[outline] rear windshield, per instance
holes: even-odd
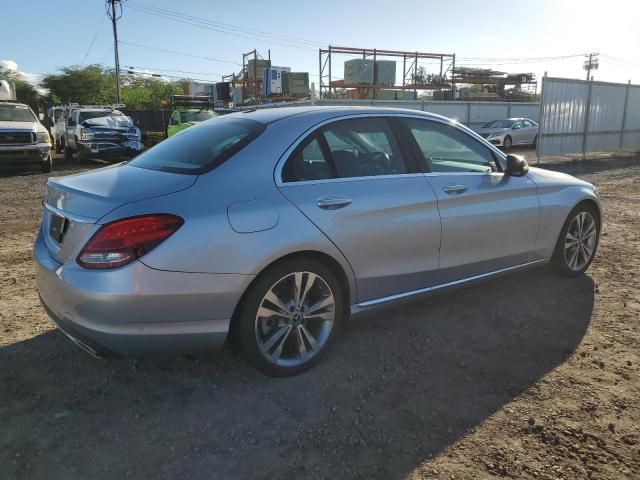
[[[129,165],[156,170],[189,174],[198,174],[212,169],[221,164],[256,138],[265,128],[263,124],[252,120],[227,117],[223,119],[213,119],[184,130],[162,142],[133,159]]]
[[[31,110],[27,106],[17,105],[0,105],[0,121],[28,122],[34,122],[36,119],[34,115]]]

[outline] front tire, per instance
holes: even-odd
[[[565,223],[558,239],[551,263],[556,272],[563,276],[571,277],[580,275],[588,269],[595,255],[598,244],[601,225],[599,213],[596,208],[588,204],[580,204],[571,211]]]
[[[84,164],[87,162],[88,156],[86,150],[83,148],[79,148],[77,154],[78,161],[80,164]]]
[[[42,161],[41,167],[42,173],[50,173],[52,169],[52,159],[50,155],[49,155],[47,159],[43,162]]]
[[[341,283],[331,269],[314,259],[296,258],[278,263],[261,274],[252,285],[245,296],[236,319],[237,337],[242,354],[248,363],[267,375],[281,377],[295,375],[312,367],[325,354],[336,335],[346,313],[345,295]]]

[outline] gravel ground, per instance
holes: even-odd
[[[94,360],[51,328],[37,300],[30,249],[39,220],[45,175],[0,176],[0,479],[169,478],[443,478],[474,479],[492,477],[555,479],[640,478],[640,387],[639,383],[640,269],[640,168],[637,160],[604,160],[550,165],[598,184],[607,216],[599,252],[587,276],[562,280],[542,268],[458,290],[349,322],[325,360],[308,373],[289,379],[266,378],[245,365],[230,348],[216,354],[173,358]],[[75,166],[61,164],[52,175],[79,172]]]

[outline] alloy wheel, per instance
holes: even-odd
[[[567,266],[573,271],[580,271],[589,263],[593,255],[595,249],[597,236],[597,227],[596,222],[592,214],[583,210],[575,216],[570,225],[567,231],[564,248],[564,255]]]
[[[260,303],[255,320],[255,331],[258,347],[265,358],[274,365],[292,367],[303,364],[317,354],[327,342],[335,321],[336,309],[334,294],[326,281],[320,276],[311,272],[305,271],[290,273],[276,282],[267,292]]]

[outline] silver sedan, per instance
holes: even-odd
[[[497,120],[485,124],[476,132],[493,145],[504,147],[504,150],[508,150],[514,145],[529,145],[536,146],[538,137],[539,125],[532,120],[525,118],[507,118],[509,119]]]
[[[156,146],[131,161],[75,176],[48,179],[43,216],[34,246],[38,291],[49,317],[71,340],[94,355],[190,352],[215,349],[233,336],[247,361],[267,374],[285,376],[307,369],[322,357],[348,317],[470,282],[549,263],[564,276],[580,275],[588,268],[596,252],[601,224],[601,206],[593,185],[564,174],[529,167],[523,158],[504,154],[464,126],[440,116],[405,109],[317,108],[281,108],[231,114],[193,126]]]

